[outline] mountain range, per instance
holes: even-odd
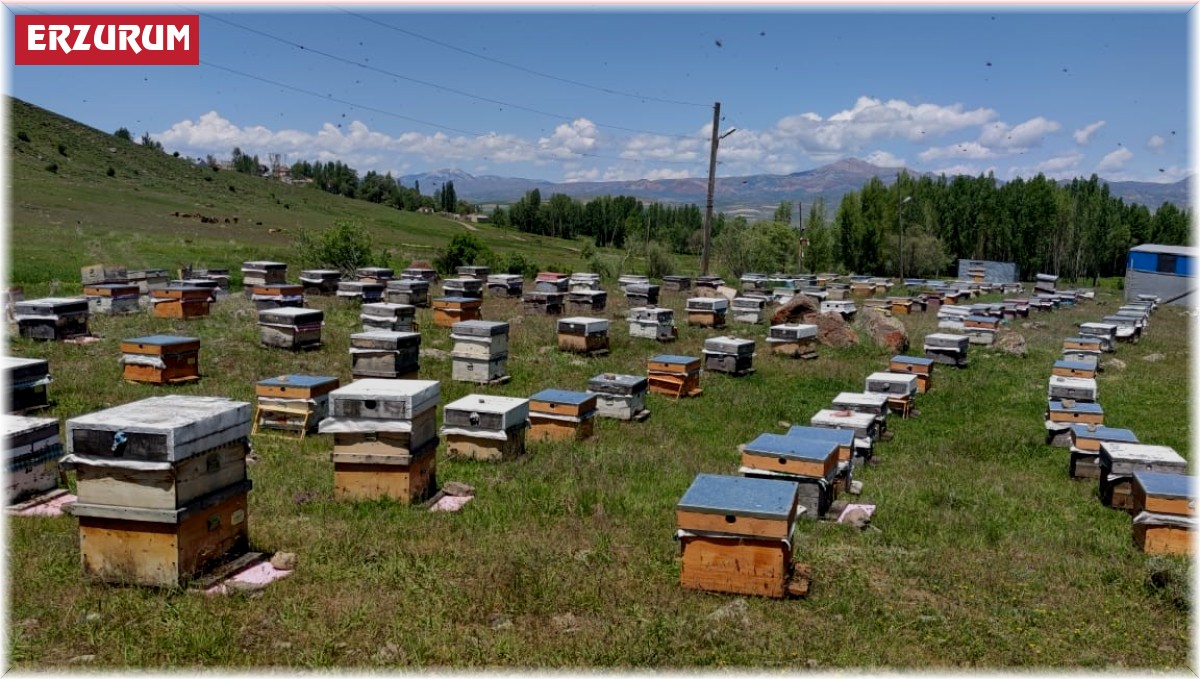
[[[875,175],[889,185],[893,182],[904,167],[881,167],[856,158],[849,158],[809,170],[783,175],[757,175],[717,178],[714,191],[714,208],[729,215],[744,215],[750,218],[769,217],[783,200],[807,205],[823,196],[830,211],[835,210],[845,193],[859,189]],[[448,169],[400,177],[399,181],[408,187],[419,181],[423,192],[430,193],[451,180],[460,199],[479,204],[505,204],[514,202],[533,189],[538,189],[544,199],[555,193],[560,193],[582,200],[605,195],[630,195],[648,202],[704,205],[708,179],[696,178],[592,182],[553,182],[491,175],[475,176],[460,170]],[[1154,210],[1164,202],[1170,202],[1181,208],[1191,207],[1187,178],[1176,183],[1116,182],[1100,179],[1109,185],[1110,193],[1128,203],[1140,203]],[[1069,184],[1070,180],[1060,180],[1059,184]],[[909,172],[912,176],[929,174]]]

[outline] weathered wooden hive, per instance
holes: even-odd
[[[907,416],[915,403],[915,399],[918,392],[918,379],[916,375],[891,372],[874,372],[865,379],[865,392],[884,394],[888,396],[888,407],[895,411]]]
[[[400,279],[424,281],[430,283],[438,281],[438,275],[435,269],[420,267],[410,267],[402,270]]]
[[[231,285],[231,277],[230,270],[226,268],[208,268],[204,269],[193,269],[189,278],[194,278],[201,279],[213,282],[220,291],[222,296],[230,291]]]
[[[850,491],[853,479],[855,440],[855,435],[852,430],[838,429],[800,425],[792,425],[784,435],[810,441],[816,441],[832,443],[836,446],[837,456],[837,466],[836,481],[839,491]]]
[[[570,275],[568,281],[568,292],[588,291],[601,290],[601,283],[599,274],[587,272],[577,272]]]
[[[415,321],[416,307],[412,305],[381,302],[362,305],[360,316],[364,331],[377,330],[384,330],[398,332],[413,332],[417,330]]]
[[[917,297],[922,300],[928,310],[939,311],[943,303],[943,298],[940,293],[932,292],[921,292]]]
[[[1115,326],[1115,338],[1117,341],[1130,342],[1137,342],[1140,338],[1142,331],[1142,327],[1139,323],[1136,317],[1131,316],[1113,315],[1102,317],[1103,323]]]
[[[432,303],[434,315],[434,324],[439,327],[450,328],[455,324],[463,321],[478,320],[482,319],[481,307],[482,303],[480,298],[457,296],[446,296],[448,297],[435,298]]]
[[[663,277],[662,288],[667,291],[678,292],[689,290],[692,286],[692,278],[687,276],[667,275]]]
[[[1087,322],[1079,324],[1079,336],[1085,338],[1095,338],[1100,340],[1101,350],[1107,352],[1113,351],[1116,338],[1117,326],[1112,324],[1104,323]]]
[[[205,278],[190,277],[182,279],[176,279],[168,281],[166,288],[168,290],[180,288],[187,289],[201,288],[207,292],[209,304],[217,302],[219,298],[225,294],[221,289],[217,281]],[[252,290],[248,288],[244,290],[246,298],[252,298]]]
[[[729,306],[729,301],[723,297],[710,298],[698,297],[687,299],[686,306],[687,322],[689,326],[694,326],[712,328],[725,328],[727,314]]]
[[[309,295],[332,296],[336,295],[343,274],[337,270],[319,269],[301,270],[299,278],[304,294]]]
[[[419,370],[420,333],[375,330],[350,334],[351,375],[355,378],[415,379]]]
[[[16,415],[1,415],[0,420],[4,434],[5,465],[6,477],[5,483],[7,503],[11,505],[33,496],[37,496],[57,488],[59,480],[59,461],[63,454],[59,432],[59,420],[55,418],[41,418]]]
[[[632,283],[627,286],[625,290],[626,298],[628,303],[631,307],[656,305],[659,301],[660,286],[648,283]]]
[[[917,381],[917,393],[927,393],[932,386],[932,375],[935,362],[929,358],[900,355],[895,355],[889,361],[889,372],[914,375]]]
[[[644,418],[649,413],[645,408],[645,398],[648,391],[648,379],[643,376],[603,373],[590,379],[587,384],[587,392],[597,395],[597,416],[625,420]]]
[[[260,331],[260,340],[263,346],[295,350],[320,348],[322,341],[322,328],[324,324],[324,311],[316,309],[289,307],[267,308],[258,311],[258,323]]]
[[[402,504],[416,504],[429,497],[436,489],[437,407],[440,397],[440,385],[437,381],[405,379],[361,379],[330,392],[331,416],[319,422],[319,433],[333,435],[334,499],[342,502],[391,498]]]
[[[914,310],[914,299],[907,297],[888,297],[887,301],[890,310],[893,314],[902,315],[906,315],[911,314]]]
[[[137,287],[139,295],[145,296],[149,294],[151,290],[160,289],[164,289],[167,285],[169,280],[169,276],[167,271],[163,269],[146,269],[142,270],[129,270],[128,283]]]
[[[783,324],[771,326],[766,340],[769,347],[773,353],[780,354],[795,358],[804,358],[809,359],[817,357],[817,345],[818,327],[813,324]]]
[[[538,290],[524,292],[522,296],[522,308],[524,313],[544,315],[558,315],[563,312],[566,296],[565,292],[550,292]]]
[[[755,340],[725,336],[719,337],[707,338],[704,342],[702,352],[704,356],[704,370],[726,373],[735,376],[741,376],[753,372],[753,361],[755,353]]]
[[[456,274],[461,277],[470,277],[482,281],[489,279],[491,270],[489,266],[475,265],[463,265],[456,267]]]
[[[840,315],[844,320],[848,321],[853,320],[857,312],[857,305],[853,300],[845,299],[828,299],[820,303],[819,312],[823,314],[828,313]]]
[[[963,368],[967,367],[967,355],[969,340],[968,336],[945,333],[934,333],[927,335],[924,339],[923,347],[926,357],[936,362]]]
[[[1131,430],[1092,424],[1072,424],[1070,432],[1071,443],[1070,448],[1069,475],[1073,478],[1100,479],[1099,453],[1104,442],[1127,443],[1139,443],[1137,436]]]
[[[487,288],[490,295],[501,297],[520,297],[523,292],[523,279],[520,275],[512,274],[492,274],[487,277]]]
[[[87,285],[83,287],[83,295],[87,299],[90,313],[119,315],[139,312],[140,308],[139,301],[140,293],[137,285],[109,283],[105,284]]]
[[[80,336],[88,335],[89,306],[87,298],[47,298],[19,301],[13,305],[13,318],[18,323],[19,336],[39,340],[62,340]]]
[[[208,289],[199,287],[186,287],[151,290],[151,303],[154,316],[160,318],[187,319],[204,317],[209,314],[211,299],[211,294]]]
[[[68,509],[79,521],[82,567],[87,576],[113,583],[176,587],[228,560],[241,556],[248,550],[247,503],[251,482],[245,473],[251,426],[250,404],[223,398],[177,395],[140,400],[66,421],[67,454],[62,466],[75,469],[77,501]]]
[[[1082,361],[1076,361],[1064,359],[1054,362],[1052,369],[1052,374],[1065,377],[1090,378],[1095,378],[1097,371],[1097,366],[1096,362]]]
[[[694,286],[696,291],[696,295],[702,297],[714,297],[719,295],[718,288],[725,284],[723,279],[718,276],[712,275],[706,275],[702,276],[697,276],[694,281]]]
[[[338,377],[291,374],[264,379],[256,383],[255,390],[257,402],[254,418],[254,433],[263,428],[297,433],[302,438],[317,427],[320,421],[329,416],[329,393],[341,386]]]
[[[1192,535],[1196,526],[1195,516],[1196,512],[1195,477],[1180,473],[1145,471],[1136,471],[1132,473],[1133,501],[1132,512],[1134,516],[1132,524],[1134,542],[1144,553],[1187,555],[1194,553]]]
[[[472,394],[446,405],[443,410],[443,426],[440,431],[446,443],[448,457],[452,458],[488,461],[505,461],[524,454],[530,412],[528,399],[499,396]]]
[[[566,293],[569,289],[569,275],[564,273],[552,272],[540,272],[535,276],[534,287],[534,291],[557,293]]]
[[[589,438],[593,434],[594,420],[597,413],[597,395],[592,393],[550,389],[539,391],[529,398],[530,437],[537,441],[550,441],[571,439],[582,440]]]
[[[1053,294],[1056,290],[1056,284],[1059,277],[1055,275],[1045,274],[1038,273],[1035,279],[1035,291],[1039,293],[1044,293]]]
[[[454,343],[452,349],[452,380],[485,384],[503,378],[506,374],[506,365],[508,354],[510,327],[508,323],[476,320],[456,323],[451,327],[451,338]]]
[[[250,296],[253,287],[258,286],[282,284],[286,282],[288,264],[282,262],[260,261],[248,261],[243,263],[241,270],[243,289],[246,296]]]
[[[879,433],[877,417],[868,413],[858,413],[847,410],[830,408],[820,410],[810,418],[809,426],[848,430],[854,432],[854,455],[868,460],[873,454],[873,444]]]
[[[304,306],[304,287],[299,284],[283,284],[256,285],[252,288],[251,299],[258,310],[285,308],[295,308]]]
[[[1046,444],[1056,447],[1069,448],[1072,442],[1071,429],[1074,424],[1094,425],[1098,426],[1104,424],[1104,411],[1098,403],[1080,402],[1069,399],[1050,399],[1048,403],[1044,421],[1044,426],[1047,432]]]
[[[359,280],[355,281],[342,281],[338,283],[336,297],[340,300],[362,304],[375,303],[384,301],[385,284],[367,281]]]
[[[672,309],[653,306],[631,308],[627,318],[629,325],[629,336],[658,340],[662,342],[672,341],[678,337],[674,322],[674,313]]]
[[[568,292],[566,298],[567,311],[585,313],[605,310],[607,303],[607,292],[599,289],[581,289]]]
[[[108,264],[97,264],[81,267],[81,281],[84,286],[111,283],[124,284],[130,282],[127,268],[123,266]]]
[[[793,582],[792,538],[801,509],[797,501],[799,487],[795,481],[699,474],[676,505],[677,530],[675,536],[681,547],[680,583],[683,588],[714,592],[782,598],[800,589]]]
[[[768,290],[767,283],[767,277],[765,274],[750,272],[739,277],[740,288],[743,293],[752,292],[764,293]]]
[[[743,296],[732,299],[731,310],[734,322],[753,324],[759,324],[763,322],[763,313],[766,302],[765,298],[757,297],[749,297]]]
[[[741,453],[741,466],[739,471],[744,477],[786,480],[798,483],[797,503],[806,510],[801,515],[814,520],[824,516],[837,496],[838,444],[833,442],[774,434],[764,433],[740,447]]]
[[[630,285],[640,284],[641,285],[647,285],[651,282],[647,276],[628,274],[619,276],[618,281],[618,285],[622,292],[623,293],[628,293],[628,289]]]
[[[609,328],[609,320],[604,318],[584,317],[569,317],[558,319],[557,328],[558,349],[565,351],[593,355],[608,352],[609,344],[608,332]]]
[[[129,381],[156,384],[169,384],[193,382],[200,379],[199,364],[200,338],[168,335],[153,335],[123,340],[120,345],[121,356],[120,362],[123,367],[123,378]]]
[[[48,360],[42,359],[0,356],[0,367],[7,390],[6,412],[19,414],[48,407],[49,403],[47,387],[52,380]]]
[[[853,297],[864,298],[869,297],[875,293],[875,285],[869,282],[853,282],[850,286],[850,295]]]
[[[1154,472],[1184,475],[1188,474],[1188,462],[1171,447],[1156,445],[1147,445],[1109,440],[1101,441],[1098,459],[1099,471],[1099,497],[1103,505],[1118,509],[1133,510],[1134,506],[1133,473],[1138,472]]]
[[[963,321],[963,332],[969,339],[969,343],[989,346],[993,344],[999,327],[1000,319],[990,316],[970,315]]]
[[[1068,399],[1080,402],[1098,402],[1098,388],[1095,378],[1080,378],[1052,375],[1049,380],[1048,399]]]
[[[386,287],[386,284],[395,278],[394,269],[383,267],[362,267],[356,269],[356,276],[359,282],[374,283]]]
[[[429,296],[429,284],[426,280],[412,279],[390,280],[385,289],[386,302],[390,303],[411,305],[415,307],[426,308],[430,307]]]
[[[701,359],[692,357],[664,354],[649,359],[647,363],[647,374],[650,392],[675,397],[698,396],[702,391],[699,386],[701,369]]]
[[[484,280],[472,277],[458,277],[456,278],[448,278],[443,283],[443,294],[448,297],[460,297],[477,299],[481,299],[483,294]]]

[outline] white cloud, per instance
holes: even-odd
[[[1133,153],[1125,148],[1120,148],[1106,155],[1098,164],[1096,170],[1101,171],[1116,170],[1121,168],[1133,157]]]
[[[1105,125],[1107,121],[1101,120],[1074,131],[1073,135],[1076,142],[1081,145],[1090,143],[1091,139],[1095,132]]]
[[[1027,179],[1033,178],[1039,173],[1051,179],[1070,179],[1080,175],[1078,168],[1085,156],[1081,153],[1072,151],[1062,155],[1049,158],[1030,166],[1015,166],[1009,168],[1007,178],[1012,179],[1019,177]]]
[[[1134,172],[1110,172],[1105,175],[1105,179],[1112,181],[1133,181],[1163,183],[1174,183],[1186,178],[1194,173],[1193,168],[1172,165],[1161,168],[1151,168],[1149,174]]]
[[[1156,152],[1160,152],[1165,147],[1166,143],[1165,139],[1158,135],[1152,135],[1147,142],[1147,147]]]
[[[1062,126],[1058,123],[1039,116],[1012,127],[1002,122],[994,123],[985,127],[980,135],[979,143],[988,148],[1006,151],[1019,151],[1039,146],[1045,135],[1058,131]]]
[[[781,139],[793,142],[803,152],[857,151],[863,144],[877,139],[902,138],[914,142],[985,123],[995,117],[995,111],[981,108],[965,112],[960,104],[945,106],[930,104],[913,105],[901,100],[883,101],[864,96],[858,99],[853,108],[835,113],[826,119],[812,112],[785,117],[777,122],[774,131]]]
[[[993,158],[998,155],[992,150],[976,142],[963,142],[943,147],[934,147],[920,153],[918,157],[921,161],[926,162],[942,159],[968,159],[975,160]]]
[[[995,166],[983,168],[976,166],[964,164],[958,164],[936,169],[931,171],[933,174],[938,175],[944,174],[948,177],[959,175],[976,176],[985,175],[989,172],[995,172]]]
[[[867,155],[864,160],[874,165],[882,167],[898,167],[906,165],[904,160],[887,151],[877,150]]]
[[[537,143],[539,150],[550,157],[561,158],[571,158],[580,154],[594,152],[600,144],[600,132],[596,125],[586,118],[579,118],[568,124],[561,124],[556,127],[554,133],[549,137],[541,137]]]
[[[685,169],[660,168],[645,173],[644,178],[649,180],[668,179],[681,179],[696,176],[696,173]]]

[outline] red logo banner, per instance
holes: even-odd
[[[55,65],[68,66],[91,65],[199,65],[199,15],[16,15],[15,20],[15,65]]]

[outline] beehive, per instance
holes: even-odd
[[[470,277],[478,280],[485,281],[490,277],[490,267],[478,265],[463,265],[456,267],[456,273],[461,277]]]
[[[577,440],[587,439],[592,435],[597,404],[597,395],[589,393],[552,389],[545,389],[529,397],[529,407],[530,437],[538,441],[548,441],[572,439]]]
[[[651,306],[631,308],[627,318],[629,325],[629,336],[646,338],[664,342],[673,340],[678,336],[674,323],[674,313],[672,309]]]
[[[1097,384],[1095,379],[1068,377],[1053,375],[1049,378],[1048,397],[1053,400],[1067,399],[1082,402],[1096,402],[1098,398]]]
[[[510,274],[492,274],[487,277],[487,286],[488,292],[494,296],[503,297],[520,297],[523,292],[523,279],[520,275]]]
[[[1104,442],[1138,443],[1137,437],[1131,430],[1091,424],[1072,424],[1070,430],[1070,440],[1069,475],[1073,478],[1100,479],[1099,453]]]
[[[917,394],[926,393],[931,387],[934,360],[928,358],[899,355],[895,355],[889,361],[889,371],[900,374],[908,374],[916,376]]]
[[[765,306],[766,300],[760,297],[736,297],[731,302],[733,321],[738,323],[759,324],[763,322],[763,311]]]
[[[184,288],[170,288],[151,291],[151,301],[154,316],[160,318],[187,319],[204,317],[209,314],[211,299],[211,294],[208,289],[197,287],[186,287]]]
[[[724,328],[726,321],[726,317],[729,306],[729,301],[723,297],[713,298],[689,298],[686,303],[687,322],[691,326],[714,328]]]
[[[699,386],[701,363],[699,358],[665,354],[650,358],[647,364],[649,388],[650,392],[674,397],[697,396],[702,392]]]
[[[792,425],[784,435],[809,440],[826,441],[834,443],[837,447],[838,463],[852,462],[855,444],[855,433],[853,429],[847,429],[818,426]]]
[[[1153,472],[1186,475],[1188,471],[1188,461],[1170,447],[1138,444],[1135,437],[1133,443],[1111,440],[1101,441],[1098,459],[1099,471],[1099,496],[1102,503],[1113,508],[1130,510],[1134,508],[1133,474],[1139,472]]]
[[[108,582],[174,587],[220,563],[247,551],[247,496],[252,484],[246,476],[246,456],[249,451],[250,404],[221,398],[190,396],[170,396],[142,400],[69,420],[66,427],[68,453],[62,464],[75,469],[78,500],[70,509],[79,520],[81,557],[85,574]]]
[[[260,340],[262,345],[293,350],[316,349],[321,346],[324,312],[318,309],[290,307],[264,308],[258,312],[258,324],[260,331]]]
[[[415,317],[417,308],[411,305],[382,302],[376,303],[364,304],[361,309],[360,318],[363,324],[363,331],[380,330],[399,332],[416,332]]]
[[[421,338],[420,333],[394,332],[377,330],[352,334],[350,338],[351,374],[354,378],[414,378],[419,370],[419,354]]]
[[[472,277],[459,277],[457,278],[448,278],[443,283],[443,294],[447,297],[455,297],[477,299],[481,299],[483,290],[483,280]]]
[[[606,308],[607,300],[607,291],[596,289],[586,289],[584,290],[574,290],[568,293],[566,297],[566,303],[568,311],[584,313],[602,311]]]
[[[1101,350],[1107,352],[1113,351],[1116,338],[1117,325],[1105,323],[1088,322],[1079,324],[1079,336],[1083,338],[1095,338],[1099,340]]]
[[[815,358],[817,354],[817,339],[818,329],[816,325],[804,324],[781,324],[770,327],[766,343],[773,353],[780,354],[795,358]]]
[[[840,315],[845,320],[850,321],[855,317],[857,310],[857,305],[851,300],[828,299],[820,303],[819,312],[823,314],[828,313]]]
[[[1131,342],[1137,342],[1140,338],[1142,327],[1137,319],[1131,316],[1111,315],[1103,317],[1102,322],[1115,326],[1115,338],[1118,341]]]
[[[1104,421],[1104,413],[1102,407],[1096,403],[1077,402],[1069,399],[1063,400],[1053,399],[1049,401],[1045,418],[1045,427],[1047,431],[1047,445],[1058,447],[1071,447],[1071,428],[1073,424],[1096,425],[1102,425]]]
[[[106,284],[85,285],[83,289],[84,296],[88,301],[90,313],[117,315],[135,313],[140,310],[139,301],[140,293],[137,285],[107,283]]]
[[[393,269],[384,267],[362,267],[355,270],[358,281],[368,283],[373,283],[384,286],[395,277]]]
[[[486,395],[468,395],[445,406],[443,410],[443,426],[440,432],[447,445],[447,455],[451,458],[497,461],[507,460],[524,454],[526,433],[529,426],[529,399]]]
[[[156,384],[168,384],[192,382],[200,379],[199,366],[200,338],[166,335],[154,335],[128,339],[121,342],[120,347],[122,354],[120,362],[123,367],[123,378],[129,381]]]
[[[680,579],[682,588],[725,593],[756,595],[778,598],[786,597],[793,572],[791,537],[796,526],[798,484],[792,481],[699,474],[676,506],[677,526],[676,538],[681,544]]]
[[[374,282],[358,280],[359,281],[339,281],[336,296],[340,300],[363,304],[376,303],[384,301],[385,284]]]
[[[558,320],[557,327],[558,348],[564,351],[587,354],[607,353],[609,345],[608,331],[609,323],[608,319],[587,317],[570,317]]]
[[[577,272],[571,274],[568,280],[568,293],[590,291],[601,291],[600,274],[585,272]]]
[[[47,407],[49,403],[47,385],[52,381],[47,360],[41,359],[0,356],[0,368],[3,374],[3,383],[7,385],[8,397],[6,404],[6,413],[22,413]]]
[[[590,379],[587,384],[587,392],[597,395],[597,415],[622,420],[632,420],[646,413],[645,406],[645,399],[649,383],[646,377],[608,373],[603,373]]]
[[[264,428],[298,433],[302,438],[316,427],[320,421],[329,416],[329,393],[338,388],[340,384],[337,377],[292,374],[273,377],[257,382],[255,389],[257,403],[254,418],[254,432]]]
[[[335,296],[342,277],[341,271],[336,270],[318,269],[300,271],[299,279],[304,294],[310,295]]]
[[[959,335],[943,333],[935,333],[925,336],[923,348],[926,357],[936,362],[951,365],[962,368],[967,366],[967,351],[969,343],[969,338],[963,335]]]
[[[87,298],[43,298],[16,302],[13,306],[13,319],[18,323],[19,336],[39,340],[63,340],[88,334],[89,306]]]
[[[1151,554],[1169,554],[1186,555],[1194,553],[1192,534],[1195,529],[1195,478],[1181,473],[1135,471],[1132,475],[1132,513],[1134,517],[1132,524],[1134,543],[1144,552]]]
[[[170,280],[165,289],[169,290],[178,288],[187,289],[199,288],[204,290],[207,294],[208,300],[210,304],[217,302],[218,298],[224,294],[217,281],[204,278],[191,277],[183,279]],[[252,289],[246,289],[245,292],[248,298],[252,297]]]
[[[725,336],[705,339],[702,352],[704,356],[704,369],[716,372],[721,372],[736,376],[741,376],[753,371],[753,360],[755,353],[755,344],[753,340]]]
[[[429,308],[429,283],[423,280],[404,279],[388,281],[385,289],[386,303],[403,304],[424,308]]]
[[[627,302],[631,307],[644,306],[652,306],[658,304],[659,298],[660,286],[648,283],[632,283],[626,286],[625,291]]]
[[[451,338],[454,342],[452,350],[452,379],[457,381],[488,383],[506,376],[506,363],[508,355],[508,346],[509,324],[501,322],[477,321],[465,321],[452,325]]]
[[[569,274],[553,272],[541,272],[536,275],[534,283],[534,290],[538,292],[559,293],[566,293],[569,288]]]
[[[113,283],[127,284],[129,279],[126,267],[108,264],[98,264],[81,267],[81,281],[85,286],[90,285]]]
[[[689,290],[692,284],[692,279],[687,276],[683,276],[667,275],[662,278],[663,281],[662,288],[668,291],[679,292]]]
[[[550,292],[542,290],[535,290],[523,293],[522,298],[522,308],[525,313],[552,315],[558,315],[562,313],[567,293],[559,292]]]
[[[878,418],[878,426],[881,431],[886,425],[886,417],[889,412],[888,405],[889,397],[888,393],[870,392],[842,392],[833,398],[831,404],[834,410],[848,410],[853,412],[870,414]]]
[[[439,327],[450,328],[458,322],[482,319],[480,299],[468,297],[444,297],[434,299],[432,303],[434,314],[434,324]]]
[[[913,299],[905,297],[889,297],[887,300],[890,311],[894,314],[901,315],[909,315],[913,310]]]
[[[628,293],[629,285],[644,284],[648,285],[650,282],[648,277],[639,275],[626,274],[620,276],[618,279],[618,285],[623,293]]]
[[[163,289],[167,287],[169,277],[167,271],[162,269],[146,269],[142,270],[133,270],[129,271],[128,280],[129,284],[134,285],[138,288],[138,295],[149,295],[150,291],[156,289]]]
[[[243,281],[243,289],[246,295],[250,296],[253,287],[263,285],[286,284],[287,263],[264,261],[249,261],[243,263],[241,270]]]
[[[1071,337],[1063,340],[1063,351],[1083,351],[1092,352],[1098,354],[1103,351],[1103,343],[1101,339],[1096,337]]]
[[[419,281],[423,281],[428,283],[436,281],[438,278],[437,272],[433,269],[421,267],[410,267],[402,270],[401,277],[402,279]]]
[[[1097,366],[1096,362],[1075,361],[1065,359],[1054,362],[1052,369],[1052,375],[1065,377],[1088,378],[1095,378],[1097,371]]]
[[[703,275],[695,277],[694,284],[698,296],[705,296],[709,297],[718,295],[718,288],[725,284],[724,280],[718,276],[712,275]]]
[[[847,410],[829,408],[820,410],[811,417],[809,424],[814,427],[849,430],[855,433],[854,450],[856,456],[867,458],[871,457],[873,450],[873,443],[879,432],[878,427],[878,418],[868,413],[858,413]]]
[[[15,415],[1,415],[0,422],[3,426],[6,476],[5,481],[7,503],[13,504],[29,497],[39,495],[57,488],[59,479],[59,461],[63,454],[59,432],[59,421],[55,418],[38,418]]]
[[[763,434],[741,447],[741,465],[739,472],[749,478],[773,479],[797,482],[797,503],[804,509],[799,515],[814,519],[824,517],[837,495],[838,487],[836,482],[839,471],[837,456],[838,445],[834,442],[772,434]]]

